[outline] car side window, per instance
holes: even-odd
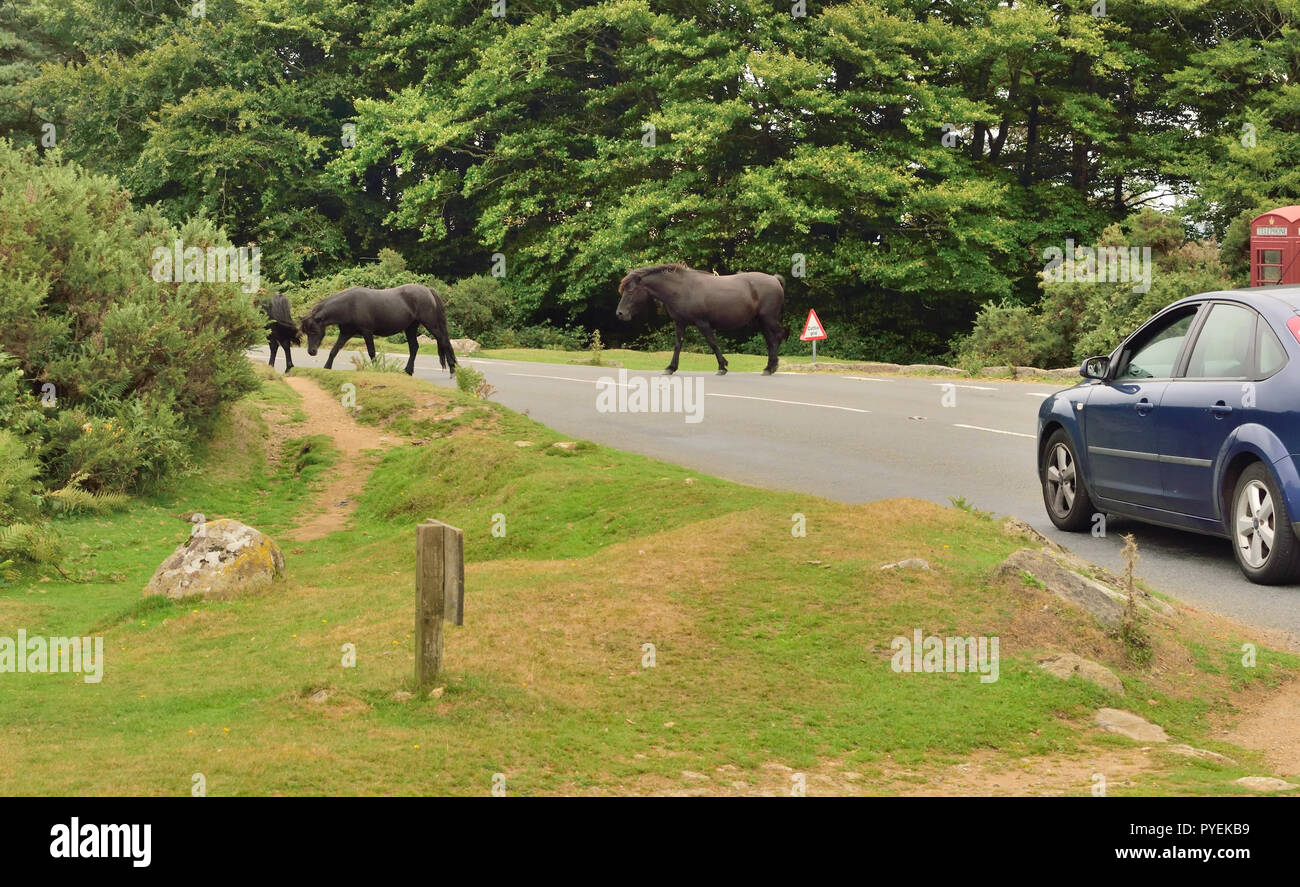
[[[1256,342],[1256,349],[1259,374],[1261,378],[1271,376],[1283,367],[1287,361],[1287,356],[1285,350],[1277,337],[1266,322],[1260,322],[1257,327]]]
[[[1246,379],[1252,376],[1251,355],[1257,315],[1253,310],[1239,305],[1220,303],[1213,305],[1198,335],[1190,356],[1185,376],[1189,378],[1218,379]]]
[[[1125,354],[1121,355],[1122,365],[1115,380],[1158,378],[1171,378],[1184,342],[1196,315],[1196,306],[1190,306],[1183,311],[1173,313],[1158,325],[1144,332],[1143,336],[1125,348]]]

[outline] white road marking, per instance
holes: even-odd
[[[849,376],[843,376],[843,378],[847,379],[872,382],[878,382],[891,383],[897,380],[865,377]]]
[[[995,387],[981,386],[966,384],[933,382],[931,385],[943,387],[941,386],[951,385],[956,388],[961,388],[975,390],[995,391],[999,389]]]
[[[523,373],[508,373],[505,375],[552,379],[577,382],[589,384],[596,384],[596,380],[568,377],[554,375]]]
[[[1044,393],[1024,392],[1025,395],[1034,397],[1043,398],[1047,397],[1052,395],[1049,393]]]
[[[860,413],[870,413],[871,411],[863,409],[834,405],[786,400],[762,397],[706,392],[706,396],[728,398],[743,399],[772,402],[793,405],[841,410]]]
[[[984,427],[964,424],[954,423],[954,427],[983,431],[988,432],[1029,438],[1033,439],[1035,435],[1031,434]]]

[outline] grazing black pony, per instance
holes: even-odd
[[[767,343],[769,359],[763,374],[770,375],[777,369],[779,347],[791,332],[782,323],[784,300],[784,278],[755,271],[721,275],[695,270],[677,262],[645,267],[632,270],[620,282],[619,291],[622,295],[616,313],[621,320],[631,320],[652,297],[662,303],[676,326],[676,345],[672,359],[665,372],[670,375],[677,370],[686,326],[691,323],[698,327],[712,349],[718,361],[718,375],[727,374],[727,362],[718,347],[713,330],[732,330],[756,321]]]
[[[269,365],[274,366],[276,360],[278,348],[283,346],[285,358],[285,372],[288,373],[293,367],[290,348],[291,344],[300,345],[302,337],[299,328],[292,318],[289,300],[282,293],[276,293],[260,300],[259,307],[267,318],[266,327],[270,352]]]
[[[454,375],[457,363],[449,335],[443,303],[433,291],[419,284],[407,284],[383,290],[355,287],[331,295],[315,305],[301,323],[302,331],[306,334],[308,353],[316,356],[327,326],[338,325],[339,334],[324,367],[330,369],[337,354],[348,340],[359,335],[364,339],[370,359],[375,359],[374,335],[385,337],[406,332],[410,356],[404,372],[412,376],[418,348],[418,334],[422,326],[436,341],[440,364]]]

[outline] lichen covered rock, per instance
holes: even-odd
[[[235,520],[220,519],[199,524],[185,543],[181,545],[160,565],[143,591],[143,596],[160,595],[175,599],[195,595],[221,600],[267,586],[284,573],[284,559],[281,550],[272,540],[257,530]]]

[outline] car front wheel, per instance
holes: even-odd
[[[1089,527],[1093,512],[1091,500],[1081,477],[1076,453],[1068,433],[1059,428],[1048,440],[1040,478],[1042,486],[1044,501],[1049,517],[1057,528],[1069,531],[1081,531]]]
[[[1256,462],[1247,467],[1238,479],[1232,500],[1231,527],[1234,552],[1240,567],[1247,578],[1259,584],[1279,584],[1293,582],[1300,576],[1300,543],[1292,530],[1291,519],[1277,484],[1268,468],[1262,463]]]

